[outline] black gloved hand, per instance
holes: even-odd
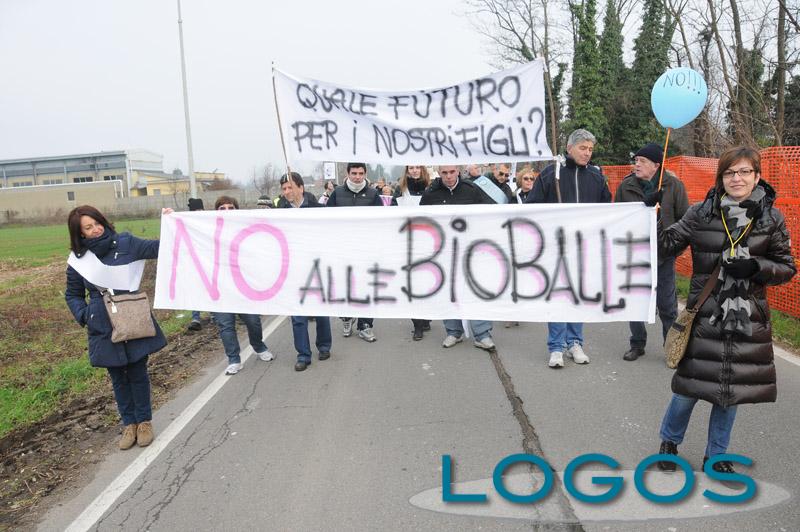
[[[746,216],[752,220],[756,220],[760,218],[763,213],[763,209],[760,202],[756,202],[752,200],[746,200],[739,203],[739,206],[746,209]]]
[[[747,259],[743,258],[733,258],[729,262],[723,261],[722,266],[725,273],[736,279],[748,279],[757,273],[760,269],[757,261],[752,258]]]
[[[663,188],[650,193],[646,194],[643,201],[645,205],[649,207],[653,207],[657,204],[661,202],[663,197]]]

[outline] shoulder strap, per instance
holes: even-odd
[[[721,266],[720,264],[717,264],[706,283],[692,310],[696,312],[700,309],[713,290],[717,283]]]

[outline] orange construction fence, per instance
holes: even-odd
[[[761,152],[762,177],[774,187],[777,193],[776,205],[785,216],[786,224],[792,238],[792,252],[796,266],[800,257],[800,171],[800,146],[766,148]],[[665,168],[676,174],[683,182],[687,190],[690,204],[702,201],[714,183],[717,164],[717,159],[682,156],[667,158]],[[771,307],[800,319],[800,275],[794,277],[789,283],[768,289],[768,297]],[[608,177],[609,187],[613,196],[621,180],[632,172],[632,165],[623,166],[603,166],[603,173]],[[690,254],[687,249],[676,261],[676,270],[684,276],[690,276],[692,267]]]

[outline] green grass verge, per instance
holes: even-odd
[[[788,345],[793,349],[800,350],[800,319],[788,315],[775,309],[770,309],[771,316],[773,336]],[[680,275],[676,275],[676,289],[679,296],[685,300],[688,296],[690,283],[689,278]]]
[[[0,228],[0,261],[8,261],[13,263],[15,267],[32,267],[45,265],[61,258],[65,259],[69,252],[69,237],[66,223],[62,224],[42,226],[12,226]],[[118,232],[129,232],[140,237],[152,239],[158,238],[160,233],[160,218],[153,219],[133,220],[122,221],[115,223],[115,227]]]

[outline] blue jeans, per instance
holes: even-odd
[[[675,258],[671,257],[659,262],[657,270],[656,307],[662,326],[662,337],[665,342],[667,333],[677,316],[678,311],[675,281]],[[631,337],[629,345],[633,348],[645,348],[647,341],[646,326],[644,322],[630,322]]]
[[[665,413],[660,430],[660,436],[663,441],[670,441],[678,445],[682,442],[694,407],[698,399],[677,394],[673,394],[672,398]],[[705,456],[709,457],[726,452],[728,447],[737,409],[736,404],[725,409],[713,403],[709,421],[707,446],[705,452]]]
[[[200,313],[200,311],[192,311],[191,314],[191,320],[194,321],[200,322],[201,318]]]
[[[124,425],[136,424],[152,420],[150,382],[147,367],[148,356],[146,356],[135,363],[124,366],[107,368],[111,381],[118,410]]]
[[[584,342],[583,333],[583,323],[568,323],[550,322],[548,325],[548,333],[547,344],[549,352],[563,351],[574,344],[578,344],[582,346]]]
[[[214,317],[217,324],[225,352],[228,358],[229,364],[240,363],[240,347],[235,326],[235,322],[236,314],[230,313],[213,313]],[[239,318],[246,326],[250,344],[256,353],[261,353],[268,350],[262,338],[263,333],[260,315],[248,314],[238,314]]]
[[[473,337],[477,342],[487,337],[491,337],[493,323],[491,321],[477,320],[469,320],[469,324]],[[447,335],[457,337],[461,337],[464,333],[463,324],[462,320],[443,320],[444,325]]]
[[[311,364],[311,351],[308,327],[309,317],[303,316],[291,316],[294,344],[295,348],[298,352],[297,361]],[[315,317],[316,329],[316,339],[315,343],[319,352],[330,352],[332,345],[332,337],[330,321],[330,317]]]

